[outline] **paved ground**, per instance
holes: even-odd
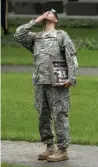
[[[40,143],[32,143],[20,141],[16,142],[10,141],[2,141],[2,147],[1,151],[2,153],[2,157],[1,155],[2,162],[14,163],[21,164],[29,165],[33,167],[98,167],[98,147],[96,146],[88,146],[72,145],[68,148],[69,158],[70,158],[69,160],[57,163],[48,163],[45,161],[40,162],[40,161],[37,160],[37,155],[43,151],[45,150],[45,146]]]
[[[4,72],[32,72],[33,70],[33,66],[31,65],[2,65],[1,67],[1,71]],[[93,75],[97,76],[98,74],[98,68],[89,68],[91,67],[87,68],[82,68],[84,67],[80,68],[79,69],[79,75],[89,75],[87,76],[92,75]]]

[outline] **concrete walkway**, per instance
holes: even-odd
[[[37,160],[37,155],[45,150],[45,146],[43,144],[39,143],[33,143],[21,141],[16,142],[12,141],[3,141],[1,142],[2,150],[1,148],[2,157],[1,155],[2,162],[15,163],[20,164],[29,165],[33,167],[98,167],[98,147],[96,146],[88,146],[72,145],[68,148],[69,160],[60,162],[58,163],[49,163],[46,161],[41,161],[41,162]]]
[[[1,67],[1,71],[4,72],[33,72],[33,65],[2,65]],[[91,76],[89,75],[94,76],[92,75],[97,76],[98,74],[98,68],[94,68],[86,67],[88,68],[83,67],[79,67],[79,73],[77,74],[82,75],[84,75]]]

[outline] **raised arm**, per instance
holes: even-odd
[[[76,83],[76,77],[78,68],[78,64],[76,54],[76,50],[72,41],[68,34],[64,32],[63,41],[63,47],[65,50],[65,56],[68,68],[68,79],[69,85],[72,84],[70,85],[75,85]]]
[[[32,19],[29,23],[25,24],[22,25],[17,28],[15,33],[14,36],[18,41],[20,43],[26,48],[30,51],[33,52],[34,41],[36,34],[35,32],[31,32],[31,29],[33,25],[35,25],[36,22],[33,20]]]
[[[14,36],[19,42],[20,43],[26,48],[30,51],[33,52],[34,42],[35,36],[36,38],[37,33],[33,32],[31,32],[31,30],[32,26],[36,24],[37,23],[41,22],[43,19],[47,18],[47,12],[45,13],[37,18],[38,19],[33,20],[33,18],[29,23],[25,24],[22,25],[17,28],[15,33]]]

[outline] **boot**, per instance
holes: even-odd
[[[46,151],[41,154],[39,154],[38,159],[39,160],[46,160],[48,156],[53,154],[55,151],[55,146],[53,145],[49,145],[48,147],[47,145]]]
[[[47,161],[50,162],[57,162],[67,160],[69,159],[68,156],[67,150],[62,150],[58,149],[57,152],[56,152],[52,155],[48,156]]]

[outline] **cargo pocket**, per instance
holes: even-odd
[[[34,84],[38,83],[39,78],[38,74],[39,68],[39,66],[34,66],[33,71],[33,82]]]
[[[41,85],[37,85],[36,87],[35,85],[35,107],[38,112],[39,115],[40,113],[42,102],[42,86]]]
[[[67,97],[61,100],[62,109],[64,112],[68,112],[70,109],[70,97],[69,96],[65,96]]]

